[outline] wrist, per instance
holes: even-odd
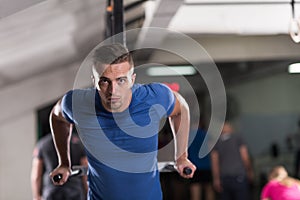
[[[33,200],[41,200],[41,195],[39,195],[34,197],[33,196]]]
[[[68,159],[66,160],[60,160],[59,165],[60,167],[69,168],[70,170],[71,166],[69,160]]]
[[[188,153],[187,152],[183,152],[181,155],[177,156],[176,162],[184,160],[187,160],[188,158]]]
[[[70,174],[72,170],[71,167],[67,164],[60,164],[57,168],[63,169],[64,171],[68,171]]]

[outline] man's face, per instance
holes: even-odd
[[[121,62],[123,63],[109,65],[105,65],[99,66],[103,69],[101,70],[97,70],[93,72],[95,86],[98,90],[103,105],[105,109],[111,112],[121,112],[125,110],[129,105],[131,101],[132,95],[131,87],[134,83],[135,79],[135,74],[133,74],[133,69],[128,62]],[[101,71],[104,73],[98,73]]]
[[[231,134],[233,132],[233,128],[232,128],[231,124],[225,122],[222,130],[222,134]]]

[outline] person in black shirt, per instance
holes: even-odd
[[[33,196],[33,200],[82,200],[86,199],[87,189],[87,180],[86,176],[80,177],[73,177],[69,179],[65,185],[61,186],[57,186],[53,184],[49,176],[50,172],[56,167],[58,163],[58,159],[56,153],[55,147],[50,133],[38,141],[34,149],[31,176],[31,185]],[[87,166],[87,160],[84,149],[78,136],[73,133],[70,141],[71,159],[72,165],[80,165]]]

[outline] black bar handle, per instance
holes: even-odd
[[[192,173],[192,169],[188,167],[186,167],[183,169],[183,173],[186,175],[190,175]]]
[[[59,183],[62,178],[62,174],[58,174],[56,175],[52,178],[54,182]]]
[[[76,176],[82,176],[87,175],[87,167],[85,166],[73,166],[72,169],[71,173],[69,177]],[[60,181],[63,177],[63,175],[62,174],[58,174],[54,176],[53,176],[52,180],[56,183],[59,183]]]

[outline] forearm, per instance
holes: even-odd
[[[31,185],[33,200],[39,200],[41,199],[42,183],[42,177],[43,161],[37,158],[33,158],[31,173]]]
[[[55,146],[59,162],[59,165],[62,166],[71,167],[70,156],[70,141],[72,129],[72,125],[63,118],[61,113],[56,111],[54,108],[50,116],[50,123],[53,139]]]
[[[245,160],[247,161],[244,161],[245,169],[246,167],[247,174],[252,176],[253,172],[252,166],[249,160]]]
[[[177,115],[179,116],[174,117],[171,119],[170,120],[173,125],[174,131],[173,131],[175,146],[175,160],[182,158],[187,158],[188,154],[187,155],[187,151],[189,132],[189,125],[184,125],[184,124],[180,118],[183,116],[181,115]]]
[[[215,181],[219,181],[220,179],[220,173],[219,162],[218,153],[214,151],[212,151],[211,154],[211,164],[212,170],[213,180]]]
[[[180,112],[171,117],[170,118],[170,123],[173,130],[174,137],[175,141],[175,160],[183,158],[186,159],[188,155],[187,152],[189,135],[190,127],[190,115],[189,108],[185,100],[181,99],[180,100]],[[183,97],[179,97],[177,98],[181,98]]]
[[[170,116],[169,121],[170,119],[170,125],[174,136],[175,152],[175,158],[177,170],[183,178],[192,178],[194,173],[196,169],[195,165],[189,161],[187,152],[189,135],[190,123],[190,116],[188,104],[186,102],[178,93],[174,93],[176,100],[175,105],[173,111]],[[184,169],[191,169],[191,173],[185,173]]]
[[[88,183],[87,175],[83,175],[85,176],[82,176],[82,182],[85,195],[86,196],[87,196],[88,190],[88,185],[87,181]],[[89,167],[88,166],[88,162],[87,157],[82,157],[84,158],[81,158],[80,162],[81,166]]]
[[[242,147],[241,145],[240,151],[242,159],[244,165],[249,179],[253,179],[253,171],[251,162],[249,156],[247,147],[244,144]]]
[[[31,181],[31,185],[32,189],[33,200],[40,200],[41,198],[41,178],[36,177],[37,178],[33,178]]]

